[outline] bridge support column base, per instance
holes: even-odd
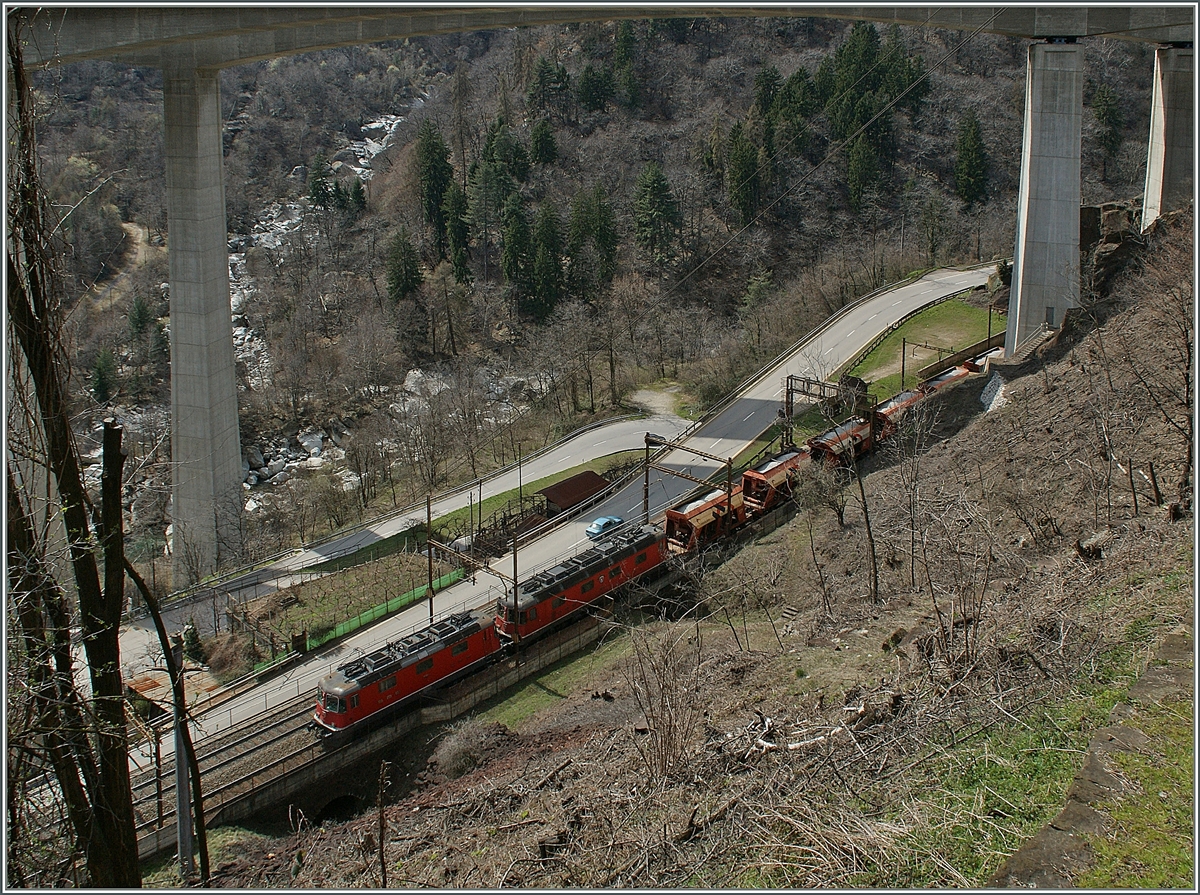
[[[1025,116],[1012,282],[1004,356],[1011,357],[1026,339],[1046,326],[1057,329],[1066,310],[1079,304],[1080,276],[1079,242],[1083,65],[1083,46],[1073,43],[1039,44],[1029,47]]]

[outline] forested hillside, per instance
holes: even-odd
[[[283,457],[286,438],[314,428],[343,443],[330,466],[293,476],[286,488],[258,489],[247,523],[252,551],[267,552],[511,459],[518,437],[535,442],[616,408],[635,385],[665,379],[682,383],[692,407],[703,407],[851,298],[922,267],[1007,257],[1012,250],[1025,75],[1025,41],[931,29],[889,29],[828,19],[656,19],[451,35],[309,54],[243,66],[221,73],[243,446]],[[115,412],[141,434],[139,474],[166,483],[167,313],[160,72],[87,62],[41,75],[43,168],[71,248],[67,263],[76,303],[67,335],[81,420]],[[1083,148],[1085,204],[1138,195],[1143,182],[1152,56],[1137,44],[1088,41]],[[165,526],[165,489],[147,489],[134,508],[136,534],[153,547]]]

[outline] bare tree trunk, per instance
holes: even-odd
[[[868,547],[868,556],[871,572],[871,594],[872,602],[877,604],[880,600],[878,566],[875,543],[870,519],[869,510],[862,478],[855,460],[852,464],[858,487],[865,525]]]
[[[827,616],[832,617],[833,613],[829,592],[824,574],[815,552],[815,545],[813,537],[812,510],[806,511],[810,549],[814,565],[818,575],[822,593],[823,605]]]
[[[386,831],[385,798],[385,791],[387,783],[387,776],[388,762],[381,760],[380,767],[378,803],[379,843],[378,850],[381,878],[381,889],[387,889],[387,868],[385,856]]]
[[[173,697],[181,715],[186,718],[186,699],[182,668],[176,666],[174,656],[165,626],[161,617],[156,599],[131,563],[126,560],[123,566],[140,591],[154,622],[172,685]],[[210,867],[200,770],[188,726],[185,722],[180,731],[186,754],[191,782],[194,828],[199,850],[201,884],[207,887],[210,879]],[[181,759],[177,754],[176,761]]]
[[[91,840],[93,817],[86,787],[98,777],[91,749],[81,740],[86,729],[78,695],[72,684],[70,626],[64,595],[50,574],[37,547],[33,525],[24,508],[10,467],[6,467],[7,485],[7,542],[10,594],[19,628],[20,644],[26,661],[21,665],[34,701],[32,714],[64,798],[78,849]],[[19,842],[32,834],[24,829],[27,805],[22,804],[23,780],[20,760],[24,751],[11,749],[18,736],[10,726],[7,732],[10,747],[8,767],[9,805],[9,870],[17,879],[25,875]]]
[[[91,540],[86,495],[70,425],[68,405],[61,373],[63,366],[54,328],[53,275],[48,250],[48,226],[44,218],[45,200],[38,183],[35,133],[20,49],[21,37],[15,16],[9,18],[8,42],[16,119],[16,150],[10,166],[10,230],[6,255],[7,291],[6,302],[10,321],[33,385],[46,446],[46,463],[55,476],[79,602],[84,649],[91,677],[94,712],[95,753],[98,772],[87,849],[88,868],[92,886],[125,888],[141,886],[128,767],[128,756],[118,636],[124,590],[109,579],[110,588],[104,590]],[[109,558],[120,555],[120,524],[107,526]],[[110,462],[116,464],[116,507],[104,510],[107,519],[120,514],[118,459],[105,457],[106,474],[111,474]]]

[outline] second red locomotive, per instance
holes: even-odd
[[[515,609],[511,597],[498,599],[495,626],[501,637],[513,640],[527,639],[538,634],[554,623],[600,598],[615,588],[648,572],[663,561],[662,536],[657,528],[646,525],[598,541],[585,551],[557,565],[537,573],[519,584]]]

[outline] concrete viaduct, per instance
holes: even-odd
[[[14,8],[8,14],[21,17],[25,65],[45,67],[92,59],[163,69],[171,315],[173,503],[176,585],[228,563],[240,548],[241,458],[232,342],[218,72],[221,68],[308,51],[440,33],[623,18],[737,16],[826,17],[999,34],[1030,39],[1016,238],[1006,351],[1010,355],[1032,334],[1061,323],[1063,312],[1079,303],[1079,225],[1083,66],[1081,38],[1100,37],[1153,44],[1156,55],[1143,217],[1144,227],[1162,212],[1186,204],[1193,191],[1194,76],[1193,72],[1194,4],[1152,6],[994,7],[789,6],[630,8],[577,7],[252,7]]]

